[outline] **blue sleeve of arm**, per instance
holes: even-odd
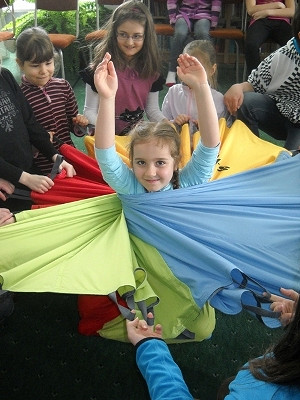
[[[117,193],[122,194],[130,194],[145,193],[145,189],[138,182],[134,174],[130,168],[125,164],[117,153],[115,145],[107,149],[97,149],[95,146],[95,155],[104,179],[109,186],[114,189]]]
[[[178,366],[174,361],[165,342],[157,339],[150,339],[141,343],[137,349],[136,356],[137,364],[147,384],[151,399],[152,400],[194,400],[188,389]]]
[[[200,141],[197,146],[192,155],[191,159],[182,170],[179,171],[179,177],[180,187],[184,187],[193,186],[201,184],[206,183],[211,179],[217,159],[218,154],[220,149],[220,144],[214,148],[209,148],[204,146]]]

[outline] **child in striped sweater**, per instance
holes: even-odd
[[[46,31],[39,27],[35,27],[24,30],[17,39],[16,60],[23,74],[21,84],[21,88],[26,98],[30,104],[37,120],[49,133],[54,145],[58,151],[60,144],[65,143],[74,146],[69,132],[73,132],[76,136],[84,136],[84,130],[76,129],[78,125],[84,127],[88,126],[88,121],[85,116],[78,114],[78,105],[72,88],[66,80],[53,77],[54,71],[54,49]],[[35,163],[45,175],[51,171],[52,166],[49,162],[42,154],[37,152],[35,155]]]

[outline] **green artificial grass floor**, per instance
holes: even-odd
[[[77,309],[77,296],[51,293],[15,293],[15,311],[0,327],[1,357],[0,364],[1,400],[130,400],[148,400],[149,396],[146,385],[135,364],[135,352],[132,344],[113,341],[96,336],[88,337],[80,335],[77,331],[78,318]],[[259,356],[281,333],[281,329],[271,330],[244,312],[234,316],[226,315],[216,312],[216,328],[211,338],[200,343],[173,344],[169,346],[171,353],[182,371],[185,380],[193,396],[201,400],[215,400],[218,387],[225,378],[234,375],[239,367],[243,365],[249,358]]]

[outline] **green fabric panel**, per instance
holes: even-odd
[[[186,339],[180,340],[176,338],[186,329],[196,334],[192,341],[201,341],[209,337],[215,328],[215,311],[208,303],[201,309],[197,306],[192,297],[189,288],[175,277],[157,250],[133,235],[130,235],[132,247],[136,256],[139,267],[143,268],[147,273],[147,280],[151,287],[161,300],[154,308],[155,316],[155,324],[159,323],[163,325],[163,337],[169,343],[187,342],[191,340]],[[120,316],[109,322],[98,332],[101,337],[125,342],[128,341],[127,336],[124,318]],[[140,318],[140,313],[136,313]]]
[[[118,290],[120,294],[137,289],[134,295],[135,301],[145,300],[147,305],[155,305],[155,323],[162,323],[164,327],[164,338],[177,341],[177,336],[187,329],[196,334],[195,340],[200,341],[210,336],[215,326],[214,310],[207,304],[202,310],[196,305],[187,286],[175,277],[156,249],[134,236],[128,234],[127,226],[118,197],[113,194],[51,207],[27,211],[17,214],[18,223],[6,226],[0,228],[1,257],[0,264],[0,272],[4,289],[23,292],[49,292],[83,294],[107,294]],[[124,319],[120,317],[106,325],[100,333],[102,336],[122,341],[127,341]]]
[[[0,270],[4,288],[12,291],[37,292],[78,293],[85,294],[107,294],[125,285],[135,287],[135,281],[133,271],[134,266],[131,247],[126,224],[119,199],[114,194],[47,208],[27,211],[18,214],[18,223],[0,228],[1,255]]]
[[[201,341],[210,336],[215,327],[215,314],[214,309],[207,304],[201,309],[196,304],[187,285],[176,278],[157,250],[133,235],[130,235],[131,241],[139,266],[145,269],[147,273],[147,280],[154,291],[161,300],[155,308],[155,323],[162,323],[164,330],[164,338],[170,339],[175,338],[186,329],[194,332],[196,336],[195,340]]]

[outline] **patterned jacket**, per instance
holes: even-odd
[[[207,19],[211,21],[211,27],[213,28],[217,26],[218,21],[221,9],[222,0],[214,0],[210,1],[202,0],[167,0],[167,6],[170,24],[175,24],[176,20],[181,17],[184,17],[190,28],[190,20]]]
[[[258,67],[258,68],[252,71],[248,78],[248,82],[253,86],[255,92],[266,94],[276,101],[276,105],[281,114],[287,118],[293,123],[298,124],[300,123],[300,46],[294,37],[288,41],[286,45],[278,49],[263,60]]]

